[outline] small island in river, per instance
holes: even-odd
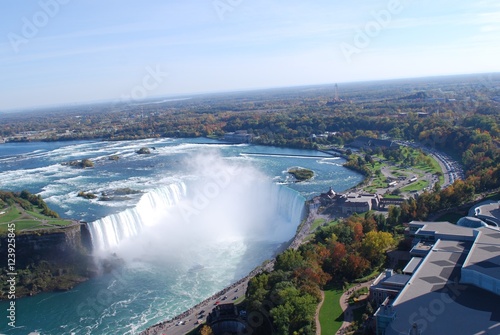
[[[307,180],[313,177],[314,176],[314,172],[312,170],[304,168],[296,167],[288,169],[288,173],[289,173],[294,176],[297,181],[298,182]]]

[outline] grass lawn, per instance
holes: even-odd
[[[42,210],[36,209],[33,211],[27,211],[21,210],[21,214],[19,209],[12,205],[11,207],[0,211],[5,211],[5,213],[0,216],[0,234],[5,234],[8,230],[8,223],[14,222],[16,232],[26,229],[41,228],[50,229],[52,224],[52,228],[56,228],[56,226],[66,226],[74,223],[70,220],[65,220],[57,218],[48,217],[40,213]],[[44,220],[48,225],[42,225],[42,220]]]
[[[429,186],[429,185],[428,181],[424,180],[420,180],[418,181],[413,183],[401,189],[402,192],[407,192],[423,190],[425,188]]]
[[[335,335],[340,328],[343,322],[344,318],[342,310],[340,306],[340,298],[343,292],[341,289],[332,288],[324,291],[325,297],[323,304],[320,310],[319,316],[319,320],[321,325],[321,335]]]
[[[37,227],[40,225],[40,222],[33,220],[17,220],[19,221],[15,221],[15,228],[16,232],[23,229],[29,229]],[[0,234],[2,233],[6,233],[8,230],[8,225],[9,224],[5,223],[4,224],[0,224]]]
[[[389,199],[400,199],[401,197],[400,195],[384,194],[383,197]]]
[[[44,220],[51,219],[53,218],[51,218],[46,216],[42,214],[41,215],[41,210],[36,209],[33,211],[26,211],[27,214],[36,218]]]
[[[373,165],[369,164],[366,165],[371,172],[374,173],[382,168],[382,166],[387,165],[384,163],[379,162],[381,161],[375,161]]]
[[[9,208],[0,210],[0,212],[5,212],[4,214],[0,215],[0,223],[7,223],[13,220],[15,220],[21,217],[22,214],[20,214],[16,207],[12,206]]]
[[[326,221],[326,220],[322,218],[319,218],[315,220],[314,221],[311,226],[311,231],[312,231],[316,230],[319,226],[323,225]]]
[[[370,182],[370,184],[366,187],[363,190],[369,193],[375,193],[378,188],[386,188],[387,184],[386,180],[387,178],[383,176],[375,176]]]

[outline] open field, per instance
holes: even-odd
[[[429,186],[429,185],[428,181],[424,180],[420,180],[418,181],[413,183],[409,185],[402,188],[401,189],[402,192],[406,192],[419,191]]]
[[[11,206],[0,211],[1,212],[6,212],[0,216],[0,235],[7,233],[10,222],[15,224],[14,228],[17,233],[23,230],[32,229],[48,229],[66,226],[72,224],[72,221],[58,218],[54,218],[43,215],[39,209],[35,209],[34,211],[26,211],[15,206]]]
[[[315,219],[312,224],[310,230],[312,232],[318,228],[319,227],[323,225],[326,221],[326,219],[322,218],[317,218],[319,219]]]
[[[11,221],[19,219],[22,215],[22,213],[20,213],[18,209],[13,206],[6,209],[4,209],[0,210],[0,212],[5,212],[4,214],[0,215],[0,224],[5,223],[11,222]]]
[[[319,314],[319,318],[321,326],[321,335],[335,335],[342,325],[344,319],[342,310],[339,302],[343,292],[341,289],[332,288],[324,291],[325,296],[324,301]]]

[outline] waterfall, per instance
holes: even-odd
[[[129,238],[138,235],[144,226],[148,226],[154,224],[156,220],[155,215],[160,211],[173,206],[186,196],[186,186],[183,182],[176,184],[172,184],[154,189],[144,194],[134,208],[127,209],[119,213],[110,215],[89,224],[90,232],[94,250],[99,251],[111,249],[119,245],[121,241]]]
[[[187,232],[190,238],[200,235],[207,237],[215,235],[220,236],[231,231],[240,237],[259,238],[281,242],[288,240],[294,235],[296,228],[304,216],[305,206],[305,199],[300,193],[285,186],[275,184],[267,180],[256,180],[249,184],[239,184],[237,190],[225,189],[225,194],[211,200],[208,207],[200,210],[200,216],[190,222],[184,221],[190,229],[181,229],[184,233]],[[198,189],[195,183],[189,187],[183,183],[156,188],[143,195],[135,207],[127,209],[117,214],[113,214],[89,224],[94,251],[102,251],[115,249],[122,242],[141,233],[144,227],[151,226],[161,221],[161,225],[155,226],[155,230],[159,234],[169,234],[163,239],[166,243],[167,238],[182,240],[187,236],[180,237],[180,222],[169,222],[171,226],[165,225],[165,214],[170,208],[174,212],[187,201],[196,199]],[[168,240],[172,244],[176,241]],[[203,223],[203,219],[209,220]]]
[[[291,223],[295,225],[300,223],[304,216],[305,210],[305,202],[306,200],[301,194],[294,190],[282,185],[273,184],[273,194],[272,199],[274,199],[277,212],[285,221]]]

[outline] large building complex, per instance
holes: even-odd
[[[393,291],[387,291],[387,297],[376,312],[377,334],[395,335],[400,334],[437,334],[475,334],[500,334],[500,229],[488,225],[475,228],[459,226],[446,222],[410,222],[407,232],[414,240],[414,246],[411,253],[414,257],[403,272],[410,277],[401,289],[402,280],[399,283],[398,292],[394,292],[394,286],[388,287]],[[373,288],[381,298],[383,294]]]

